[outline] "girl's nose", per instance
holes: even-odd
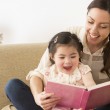
[[[71,63],[71,58],[66,58],[65,61],[65,63]]]

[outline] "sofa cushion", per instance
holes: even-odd
[[[4,89],[7,82],[9,80],[13,78],[18,78],[25,82],[26,84],[30,83],[26,81],[25,78],[27,74],[30,70],[32,70],[36,68],[47,46],[47,43],[30,43],[28,44],[0,44],[0,110],[5,106],[9,104],[10,103],[7,97],[6,97]]]

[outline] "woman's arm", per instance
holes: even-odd
[[[38,66],[35,70],[35,71],[39,71],[43,69],[41,68],[46,68],[50,66],[51,64],[49,54],[48,49],[48,47],[41,58],[40,63],[39,62]]]
[[[42,57],[39,64],[38,63],[38,67],[28,73],[26,77],[26,80],[31,80],[29,79],[33,76],[38,76],[39,73],[42,73],[42,69],[49,67],[51,64],[50,60],[49,59],[49,55],[48,48],[47,48]]]

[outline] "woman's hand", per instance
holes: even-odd
[[[60,98],[55,96],[54,93],[47,93],[43,92],[41,93],[36,95],[35,100],[35,101],[37,104],[38,105],[44,109],[42,110],[50,110],[57,104],[60,99]]]

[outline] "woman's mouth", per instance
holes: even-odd
[[[95,40],[100,36],[98,36],[94,35],[90,34],[89,33],[90,39]]]

